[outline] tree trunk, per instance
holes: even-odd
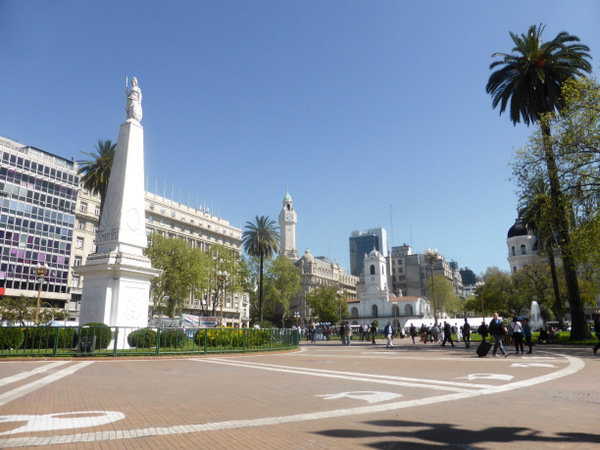
[[[554,313],[562,328],[564,321],[564,316],[561,297],[560,296],[560,292],[555,260],[554,253],[551,243],[548,246],[548,257],[550,268],[552,281],[553,285],[553,289],[555,300],[553,310]]]
[[[572,322],[571,340],[580,340],[590,336],[590,332],[586,324],[584,311],[580,296],[575,262],[571,254],[571,248],[568,217],[558,176],[558,170],[551,140],[551,131],[549,123],[541,119],[540,123],[543,139],[545,156],[550,184],[551,207],[554,224],[562,257],[566,281],[568,298]]]

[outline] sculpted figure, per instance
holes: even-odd
[[[129,91],[127,95],[126,111],[127,115],[127,120],[132,119],[140,123],[142,116],[142,109],[141,105],[142,95],[140,88],[138,86],[137,78],[133,77],[131,81],[132,88]]]

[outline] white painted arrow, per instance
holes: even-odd
[[[90,427],[102,425],[120,420],[126,416],[123,413],[114,411],[83,411],[79,412],[40,415],[14,415],[0,416],[0,423],[21,422],[26,421],[27,423],[21,427],[0,433],[2,435],[19,433],[58,430]]]
[[[350,398],[367,401],[370,404],[398,398],[402,396],[402,394],[393,393],[389,392],[367,391],[356,391],[352,392],[344,392],[336,394],[331,394],[319,395],[317,396],[322,397],[327,400],[345,398]]]

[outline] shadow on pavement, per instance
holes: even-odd
[[[365,424],[386,428],[380,432],[352,429],[338,429],[326,430],[316,433],[324,436],[336,438],[355,439],[375,438],[379,440],[370,444],[360,444],[368,447],[378,449],[394,449],[401,448],[422,449],[445,448],[472,448],[487,442],[491,442],[503,444],[517,443],[521,446],[526,447],[528,443],[569,444],[600,444],[600,438],[599,434],[585,433],[555,432],[553,436],[545,436],[536,430],[525,427],[491,427],[481,430],[472,430],[457,428],[454,424],[413,422],[405,421],[390,420],[386,421],[375,421],[365,422]],[[347,445],[354,446],[349,441]]]

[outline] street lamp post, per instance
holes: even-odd
[[[38,287],[38,294],[35,313],[35,320],[34,320],[36,327],[39,323],[39,313],[41,297],[41,291],[43,279],[46,274],[47,274],[48,270],[48,265],[46,264],[42,265],[38,263],[36,267],[36,273],[38,277],[39,286]]]
[[[218,271],[217,277],[219,284],[221,288],[221,293],[220,316],[220,325],[222,328],[223,324],[223,304],[225,300],[225,291],[226,283],[228,276],[228,275],[227,271]]]
[[[438,320],[437,305],[436,301],[434,279],[434,262],[439,258],[439,254],[437,249],[431,249],[427,248],[424,253],[425,258],[429,265],[431,274],[432,294],[433,303],[434,311],[434,319],[435,325],[437,328]]]
[[[480,281],[478,282],[476,282],[475,287],[476,285],[476,290],[477,294],[480,298],[481,302],[482,320],[483,320],[485,316],[484,311],[484,307],[483,296],[480,291],[483,287],[485,284],[484,282]]]
[[[300,313],[297,311],[294,312],[294,316],[296,323],[297,328],[299,324]]]
[[[342,306],[344,290],[338,290],[337,293],[339,300],[339,319],[340,325],[342,322]]]

